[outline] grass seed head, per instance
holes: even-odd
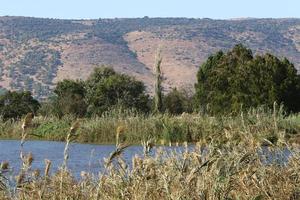
[[[9,166],[9,162],[5,161],[3,162],[2,162],[0,166],[0,170],[8,170]]]
[[[30,153],[26,156],[26,164],[27,166],[31,166],[31,165],[33,161],[34,160],[33,155],[34,154]]]
[[[39,169],[35,169],[32,173],[32,175],[35,179],[36,178],[40,177],[40,170]]]
[[[126,130],[125,126],[118,126],[116,130],[116,144],[117,146],[121,143],[125,141],[125,130]]]
[[[25,117],[22,124],[22,129],[24,130],[29,127],[31,126],[32,122],[32,121],[34,117],[33,113],[28,113]]]
[[[70,129],[70,133],[74,134],[79,128],[81,123],[81,119],[80,121],[79,119],[75,121],[72,125]]]

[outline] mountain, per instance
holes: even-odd
[[[294,63],[297,69],[300,69],[300,19],[252,19],[252,18],[225,20],[174,18],[133,18],[85,20],[68,20],[5,16],[0,18],[0,86],[7,89],[18,90],[22,89],[32,91],[36,98],[44,98],[50,95],[56,82],[66,78],[75,79],[85,79],[92,71],[95,66],[110,65],[117,71],[131,75],[144,82],[151,93],[154,81],[153,72],[153,66],[156,52],[160,48],[163,56],[162,69],[164,76],[164,90],[167,91],[174,87],[192,88],[196,80],[196,73],[200,65],[211,54],[219,50],[226,50],[232,48],[236,43],[241,43],[252,49],[256,55],[268,52],[281,57],[286,57]]]

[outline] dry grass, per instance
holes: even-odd
[[[68,170],[67,165],[68,151],[65,151],[65,160],[60,171],[53,175],[48,174],[52,161],[46,161],[45,171],[44,175],[31,168],[33,157],[30,153],[24,156],[24,167],[14,181],[9,178],[10,172],[9,163],[2,163],[0,170],[0,199],[20,199],[24,200],[39,199],[129,199],[166,199],[170,200],[181,199],[211,200],[218,199],[269,199],[296,200],[300,199],[300,148],[299,144],[289,142],[290,138],[286,137],[282,128],[281,116],[275,112],[271,115],[267,114],[272,119],[266,120],[261,113],[255,117],[260,119],[249,124],[250,117],[241,115],[240,128],[236,129],[234,124],[230,124],[222,130],[222,137],[217,132],[210,137],[202,137],[191,149],[187,142],[178,144],[182,147],[174,151],[165,146],[155,146],[154,138],[149,137],[147,140],[143,140],[144,156],[133,156],[131,163],[123,159],[122,154],[129,144],[120,137],[129,134],[130,127],[126,124],[126,129],[122,126],[117,127],[118,142],[116,149],[106,160],[105,170],[100,171],[98,175],[81,172],[81,179],[75,179]],[[66,149],[70,148],[68,144],[73,141],[71,135],[80,137],[80,126],[76,122],[71,128],[67,137]],[[275,159],[269,160],[270,155],[281,155],[283,149],[288,150],[291,154],[286,162]],[[266,136],[262,138],[255,136],[258,126],[260,131],[271,132],[277,137],[276,142]],[[299,125],[297,117],[291,119],[283,125],[287,129],[294,123]],[[263,130],[260,126],[266,127]],[[260,154],[267,151],[268,153]]]

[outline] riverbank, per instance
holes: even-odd
[[[300,115],[292,115],[286,116],[280,112],[274,112],[256,109],[236,116],[221,116],[217,117],[197,114],[184,114],[180,116],[162,115],[152,115],[148,116],[136,114],[112,115],[108,115],[100,117],[80,119],[80,125],[76,139],[76,142],[94,144],[114,144],[116,140],[116,132],[118,128],[123,130],[123,140],[131,144],[140,144],[141,142],[151,138],[158,143],[168,144],[169,142],[176,143],[189,142],[194,143],[205,140],[207,142],[222,143],[229,139],[236,142],[245,139],[245,136],[251,136],[257,143],[266,143],[266,140],[275,144],[282,139],[292,143],[300,143]],[[28,130],[29,135],[27,139],[36,140],[64,141],[72,124],[76,119],[70,115],[60,119],[53,117],[38,117],[34,118],[32,125]],[[22,121],[2,121],[0,124],[0,139],[20,139],[22,131]],[[228,138],[229,133],[233,136]]]

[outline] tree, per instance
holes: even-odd
[[[33,98],[30,92],[26,91],[27,92],[24,92],[9,91],[4,94],[0,96],[0,115],[5,119],[13,118],[15,119],[20,118],[24,115],[30,112],[32,113],[36,113],[40,105],[38,101]]]
[[[177,88],[173,88],[164,98],[164,107],[166,111],[172,114],[180,114],[184,112],[190,112],[192,111],[192,107],[191,103],[192,101],[192,97],[188,95],[188,93],[184,90],[178,90]]]
[[[209,57],[205,63],[200,68],[197,75],[198,82],[195,84],[196,94],[196,103],[205,110],[214,113],[222,113],[231,112],[236,113],[243,109],[265,105],[272,107],[274,102],[284,105],[287,110],[296,112],[300,111],[300,78],[293,64],[286,59],[281,60],[270,54],[253,56],[252,51],[241,45],[236,45],[231,51],[224,53],[221,51]]]
[[[113,69],[108,67],[102,66],[103,67],[93,69],[95,70],[86,81],[86,100],[89,106],[88,111],[89,114],[100,114],[106,111],[115,106],[121,106],[125,108],[132,108],[136,109],[140,111],[147,112],[149,109],[148,105],[149,99],[148,95],[145,92],[145,88],[144,84],[140,81],[135,80],[134,78],[124,74],[120,74],[116,73]]]
[[[161,51],[159,50],[156,57],[155,66],[155,88],[154,105],[154,111],[155,113],[159,113],[161,112],[163,107],[162,102],[162,88],[161,84],[162,82],[161,67],[162,59],[161,55]]]
[[[53,114],[60,116],[70,114],[80,117],[84,116],[86,113],[87,105],[85,101],[85,95],[86,91],[84,86],[84,82],[80,81],[68,80],[64,80],[62,81],[57,83],[57,85],[54,91],[55,96],[52,100],[53,106],[52,105],[53,111],[52,115]]]

